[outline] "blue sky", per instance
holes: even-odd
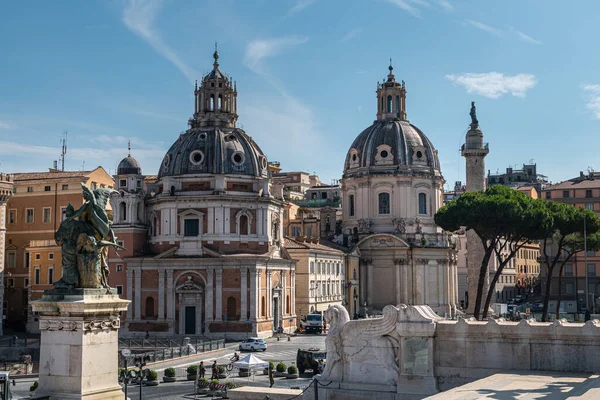
[[[567,3],[561,1],[357,0],[227,0],[87,1],[65,0],[57,2],[25,1],[0,3],[0,171],[11,172],[45,170],[59,157],[61,132],[68,131],[67,169],[89,169],[101,164],[113,174],[118,161],[127,154],[127,140],[132,140],[132,155],[140,160],[145,174],[155,174],[166,150],[183,130],[193,110],[193,82],[211,69],[214,44],[218,40],[221,69],[237,80],[239,124],[256,140],[271,161],[280,161],[284,169],[316,172],[327,182],[341,175],[345,155],[355,137],[376,118],[375,84],[386,76],[390,56],[393,60],[395,77],[406,81],[408,119],[426,133],[439,151],[443,175],[451,187],[455,180],[464,180],[464,162],[458,150],[468,127],[470,101],[477,101],[479,121],[491,148],[485,166],[493,172],[534,159],[540,172],[556,182],[576,176],[588,167],[600,168],[594,155],[600,144],[600,54],[598,50],[600,2],[592,0]]]

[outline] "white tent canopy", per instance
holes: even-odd
[[[270,364],[258,358],[251,353],[246,356],[238,361],[234,362],[234,367],[241,369],[253,370],[267,368]]]

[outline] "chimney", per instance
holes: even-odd
[[[53,163],[53,169],[55,169],[56,171],[57,167],[57,160],[54,160]]]

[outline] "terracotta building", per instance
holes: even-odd
[[[29,310],[29,301],[40,298],[44,289],[52,289],[52,283],[62,277],[61,262],[61,250],[54,241],[54,234],[60,224],[65,210],[69,203],[76,208],[83,203],[81,182],[91,187],[113,187],[113,180],[101,166],[91,171],[60,171],[52,168],[49,172],[33,173],[15,173],[13,193],[7,204],[6,263],[6,276],[9,276],[4,300],[7,304],[7,324],[16,329],[24,329],[27,322],[35,330],[38,323]]]
[[[600,287],[600,252],[588,251],[587,256],[587,266],[584,252],[580,252],[573,257],[571,262],[565,265],[562,280],[562,291],[561,312],[585,312],[586,302],[585,278],[588,277],[588,301],[591,311],[595,312],[599,309]],[[600,173],[596,172],[581,173],[578,177],[555,184],[543,190],[542,199],[561,202],[593,211],[600,214]],[[558,293],[558,279],[552,279],[549,309],[553,313]],[[546,270],[542,264],[541,285],[545,285]],[[558,275],[558,267],[554,273]]]
[[[155,183],[145,183],[139,163],[129,156],[119,164],[116,183],[119,193],[112,196],[114,231],[126,250],[111,253],[109,260],[111,270],[110,283],[132,302],[126,315],[124,332],[144,334],[146,330],[158,335],[187,334],[245,338],[249,335],[269,336],[275,328],[295,326],[295,263],[283,246],[283,199],[272,196],[272,181],[266,157],[256,142],[237,126],[237,84],[219,69],[218,54],[215,50],[213,70],[202,78],[201,85],[194,90],[195,106],[189,129],[177,137],[160,164]]]

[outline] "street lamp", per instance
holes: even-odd
[[[583,219],[584,227],[584,262],[585,266],[584,270],[585,276],[585,290],[586,312],[589,312],[589,306],[588,283],[588,274],[587,251],[587,234],[586,217],[586,213],[584,213],[584,221]]]

